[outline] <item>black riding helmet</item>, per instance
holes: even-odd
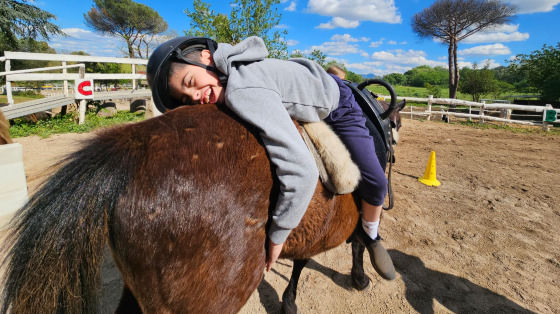
[[[216,68],[192,61],[183,58],[183,51],[201,48],[208,49],[212,57],[218,46],[216,42],[207,38],[186,36],[172,39],[162,44],[155,49],[149,58],[147,66],[147,80],[152,92],[153,101],[159,111],[163,113],[167,110],[175,109],[183,104],[181,102],[170,97],[168,89],[168,73],[172,62],[179,62],[199,66],[216,73],[222,85],[225,87],[227,82],[227,77]]]

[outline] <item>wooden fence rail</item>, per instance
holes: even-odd
[[[456,99],[434,98],[431,95],[427,98],[405,97],[399,97],[411,102],[427,103],[427,108],[423,111],[418,111],[414,112],[413,107],[409,105],[410,112],[405,111],[401,112],[404,116],[410,115],[411,119],[414,116],[424,116],[429,121],[433,115],[446,116],[448,122],[451,117],[473,119],[478,119],[482,123],[486,120],[491,121],[529,125],[542,126],[544,130],[548,131],[553,124],[551,123],[559,123],[560,121],[557,117],[560,116],[560,109],[555,109],[549,104],[545,106],[531,106],[511,104],[495,103],[488,104],[484,102],[481,103]],[[514,119],[510,119],[512,110],[531,112],[537,113],[534,116],[539,118],[539,121],[531,121]],[[463,113],[456,111],[449,111],[449,108],[445,108],[441,106],[439,111],[431,109],[436,104],[449,106],[451,105],[468,107],[468,113]],[[497,117],[486,114],[484,114],[499,110],[503,113],[501,117]],[[472,107],[477,108],[478,114],[472,114]],[[556,119],[549,119],[551,112]],[[381,96],[389,100],[391,96]]]

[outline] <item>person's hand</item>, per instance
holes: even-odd
[[[267,258],[265,263],[266,269],[267,272],[271,270],[272,267],[277,260],[281,252],[283,247],[283,243],[281,244],[276,244],[269,239],[268,242],[268,249]]]

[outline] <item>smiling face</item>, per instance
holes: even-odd
[[[178,66],[172,73],[168,80],[168,85],[170,96],[185,105],[204,104],[210,103],[213,104],[224,104],[225,90],[214,72],[210,71],[198,66],[189,64]],[[201,51],[201,58],[200,63],[211,66],[214,65],[208,50]]]

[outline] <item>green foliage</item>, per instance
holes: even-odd
[[[50,21],[57,18],[54,15],[46,11],[40,9],[36,6],[26,3],[34,1],[26,0],[0,0],[0,34],[2,46],[7,45],[13,49],[3,49],[2,52],[5,50],[18,50],[18,38],[29,38],[33,39],[42,38],[48,40],[50,35],[64,34],[60,28]]]
[[[326,56],[323,52],[317,49],[314,49],[311,53],[308,58],[316,62],[320,65],[324,67],[325,66]]]
[[[0,34],[0,54],[3,55],[5,50],[15,50],[23,52],[46,53],[56,53],[54,49],[50,48],[46,41],[38,41],[30,37],[18,38],[14,47]],[[15,71],[16,70],[45,67],[49,66],[48,61],[30,60],[11,60],[11,70]],[[33,82],[27,81],[20,84],[21,85],[33,88],[41,86],[41,82]],[[0,76],[0,83],[4,84],[5,80],[5,76]]]
[[[484,94],[492,93],[495,91],[496,87],[494,76],[494,72],[492,70],[488,69],[489,65],[487,63],[483,69],[477,69],[477,65],[475,62],[473,65],[473,69],[463,68],[460,72],[462,79],[459,85],[459,91],[468,94],[472,96],[472,100],[478,102],[480,101],[480,96]]]
[[[426,88],[426,97],[430,97],[428,96],[431,95],[435,98],[441,98],[441,89],[440,87],[436,85],[432,85],[428,83],[425,83],[424,87]]]
[[[399,73],[393,73],[383,76],[383,80],[384,80],[390,84],[393,85],[405,85],[406,79],[406,78],[403,74]]]
[[[364,78],[360,75],[349,70],[346,70],[346,79],[353,82],[358,83],[360,83],[364,81]]]
[[[126,42],[128,56],[132,58],[140,53],[144,37],[162,33],[167,30],[168,25],[158,13],[148,6],[129,0],[94,0],[94,5],[84,16],[85,24],[91,29],[102,34],[109,34],[122,37]]]
[[[427,65],[423,65],[414,68],[404,73],[406,85],[411,86],[419,87],[423,87],[427,83],[433,85],[443,85],[447,84],[448,78],[448,70],[438,66],[433,68]]]
[[[541,95],[542,99],[546,101],[556,101],[560,100],[560,41],[556,46],[544,45],[540,50],[536,50],[528,54],[521,54],[516,56],[516,59],[509,65],[519,74],[527,78],[528,85],[535,88]]]
[[[76,116],[72,114],[61,116],[56,116],[50,119],[40,120],[35,123],[26,121],[21,118],[14,119],[13,124],[10,128],[10,134],[12,138],[36,135],[45,138],[53,134],[68,133],[84,133],[89,132],[97,128],[110,126],[123,123],[140,121],[144,119],[144,113],[118,112],[115,116],[108,118],[99,117],[93,112],[88,112],[86,116],[85,123],[81,125],[76,123]]]
[[[514,91],[515,91],[515,87],[513,85],[506,82],[505,81],[495,80],[494,83],[494,89],[491,93],[495,99],[499,99],[502,95],[510,93]]]
[[[289,56],[289,58],[305,58],[305,57],[304,53],[300,50],[295,49],[297,50],[292,51]]]
[[[231,11],[229,14],[217,13],[210,8],[210,4],[201,0],[194,0],[193,5],[193,11],[186,9],[185,12],[190,20],[190,29],[184,32],[186,35],[195,36],[208,37],[220,42],[236,44],[248,37],[253,36],[258,36],[263,39],[269,51],[269,57],[286,59],[288,55],[287,48],[284,38],[287,32],[278,30],[272,31],[274,27],[278,25],[281,19],[281,15],[275,6],[279,4],[281,0],[234,0],[230,3]]]

